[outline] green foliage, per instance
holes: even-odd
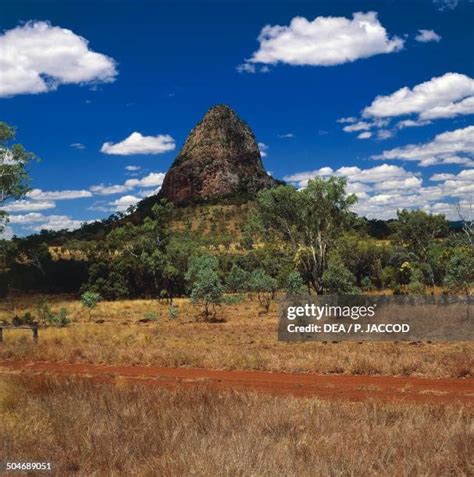
[[[323,286],[326,293],[333,294],[338,294],[353,295],[359,293],[354,275],[345,267],[341,260],[337,257],[330,260],[329,264],[323,275]]]
[[[426,261],[428,255],[428,251],[435,239],[446,236],[448,232],[448,223],[443,215],[432,215],[420,210],[411,211],[404,209],[397,212],[397,220],[392,223],[393,238],[396,243],[406,247],[407,251],[413,253],[422,262]]]
[[[471,291],[474,286],[474,248],[471,246],[467,246],[463,247],[459,247],[454,250],[447,266],[447,274],[444,280],[444,283],[448,290],[454,293],[461,293],[464,295],[470,295]]]
[[[84,293],[81,296],[81,302],[84,308],[86,308],[88,312],[90,321],[92,318],[92,313],[93,311],[101,300],[101,296],[97,293],[89,291]]]
[[[248,288],[248,284],[250,276],[248,272],[244,270],[236,264],[234,264],[226,278],[225,283],[227,291],[232,293],[245,292]]]
[[[356,201],[356,196],[346,194],[346,179],[338,177],[332,177],[327,180],[317,178],[309,181],[306,188],[298,191],[293,186],[282,186],[262,191],[258,194],[257,201],[260,217],[265,231],[273,234],[283,242],[292,252],[294,259],[304,271],[304,275],[312,287],[319,293],[323,292],[323,275],[327,267],[327,257],[336,240],[354,221],[354,215],[350,212],[350,208]]]
[[[286,289],[287,297],[296,297],[304,293],[305,291],[304,281],[299,273],[295,271],[291,271],[288,275],[286,282]]]
[[[178,318],[179,314],[179,309],[177,306],[171,305],[168,309],[168,316],[170,320],[174,320]]]
[[[256,269],[251,273],[249,283],[249,290],[257,295],[257,298],[260,304],[265,311],[268,312],[272,298],[273,298],[277,290],[277,281],[263,270],[261,269]]]
[[[158,314],[154,311],[148,311],[144,313],[143,320],[148,322],[149,321],[157,321],[158,319]]]
[[[12,325],[14,326],[31,325],[35,322],[35,318],[30,312],[26,312],[22,315],[15,315],[12,319]]]
[[[15,129],[11,126],[4,122],[0,122],[0,233],[3,229],[6,212],[1,209],[4,203],[9,199],[20,199],[29,189],[29,176],[27,170],[27,166],[30,161],[34,159],[34,154],[27,152],[21,144],[12,144],[15,138]]]
[[[224,295],[222,298],[222,303],[228,305],[237,305],[243,302],[245,298],[243,294],[238,294],[236,295]]]
[[[192,303],[200,305],[203,307],[203,314],[206,320],[212,315],[214,319],[216,316],[216,307],[222,303],[223,289],[218,274],[211,268],[207,267],[199,270],[196,275],[192,286],[190,295]]]

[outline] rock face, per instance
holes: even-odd
[[[244,195],[252,195],[262,189],[275,186],[279,183],[267,174],[262,164],[260,152],[254,135],[248,125],[240,119],[232,109],[225,105],[218,105],[211,108],[189,134],[186,141],[164,179],[160,194],[164,198],[178,204],[192,203],[197,201],[221,198],[239,194]]]

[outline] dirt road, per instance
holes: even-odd
[[[467,405],[474,405],[474,378],[455,379],[451,378],[432,379],[409,377],[371,376],[319,375],[307,373],[289,373],[211,370],[207,369],[165,368],[138,366],[109,366],[94,364],[68,364],[45,362],[30,362],[0,361],[0,375],[17,374],[32,376],[73,376],[90,379],[99,382],[113,382],[122,381],[167,387],[180,386],[206,386],[221,390],[230,390],[264,392],[283,395],[312,396],[330,400],[339,399],[353,401],[372,399],[379,401],[391,401],[421,403],[450,403],[457,402]]]

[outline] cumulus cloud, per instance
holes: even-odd
[[[132,195],[125,195],[116,200],[112,202],[110,202],[110,204],[115,210],[120,211],[126,211],[129,207],[134,205],[140,201],[140,198],[137,197]]]
[[[27,198],[36,201],[63,200],[70,200],[74,199],[91,197],[92,193],[87,190],[73,190],[51,191],[44,191],[40,189],[34,189],[26,194]]]
[[[22,215],[11,215],[9,219],[12,224],[17,224],[23,226],[25,229],[33,231],[39,231],[44,229],[49,230],[60,230],[67,229],[72,230],[80,227],[83,222],[78,220],[75,220],[68,216],[64,215],[45,215],[41,213],[30,213]]]
[[[21,200],[17,200],[5,206],[2,206],[2,209],[8,212],[13,212],[36,211],[45,210],[55,208],[55,203],[51,201],[37,201]]]
[[[359,134],[358,134],[357,138],[360,139],[368,139],[372,137],[372,133],[369,131],[365,131]]]
[[[258,143],[258,149],[259,147],[260,154],[262,158],[267,157],[267,153],[268,147],[267,145],[261,142]]]
[[[387,96],[377,96],[371,104],[363,110],[363,117],[390,118],[405,115],[417,114],[420,120],[429,120],[441,118],[447,118],[474,113],[474,79],[462,74],[449,72],[439,77],[434,77],[428,81],[418,84],[412,88],[404,87]]]
[[[0,37],[0,69],[2,73],[0,77],[0,97],[7,97],[22,94],[37,94],[55,90],[59,85],[69,84],[105,83],[114,81],[117,74],[115,61],[107,56],[89,49],[88,41],[70,30],[52,25],[46,22],[38,21],[27,23],[5,32]]]
[[[399,130],[412,127],[421,127],[432,123],[434,119],[449,118],[464,115],[474,114],[474,79],[466,75],[451,72],[439,77],[434,77],[411,88],[403,87],[389,95],[377,96],[369,106],[365,107],[361,113],[361,118],[351,117],[338,119],[338,123],[345,124],[343,128],[344,132],[354,132],[371,129],[379,129],[378,133],[371,135],[380,140],[392,137]],[[390,123],[396,118],[401,118],[395,123]]]
[[[416,41],[424,43],[431,42],[438,42],[443,38],[439,35],[433,30],[420,29],[418,34],[415,38]]]
[[[141,168],[140,166],[130,165],[125,167],[126,170],[132,172],[140,170]]]
[[[242,72],[255,72],[255,64],[259,63],[269,65],[281,63],[293,65],[331,66],[350,62],[380,54],[396,52],[402,49],[405,42],[397,36],[389,37],[386,30],[379,20],[376,12],[358,12],[353,14],[352,19],[341,17],[318,17],[311,21],[303,17],[294,17],[288,26],[273,25],[266,25],[261,31],[258,38],[260,44],[259,48],[241,67]]]
[[[301,172],[286,176],[285,180],[300,188],[306,187],[309,179],[316,177],[343,176],[348,179],[347,192],[357,194],[358,202],[353,209],[357,214],[372,218],[389,219],[395,217],[397,209],[403,208],[414,209],[419,208],[431,213],[445,213],[449,219],[457,219],[456,204],[460,203],[463,207],[471,201],[474,194],[474,169],[466,169],[456,174],[436,174],[429,179],[436,185],[425,185],[422,178],[416,174],[401,167],[389,164],[364,169],[357,167],[342,167],[336,170],[329,167],[324,167],[311,171]]]
[[[140,179],[136,178],[128,179],[122,184],[111,185],[101,184],[91,186],[90,191],[95,194],[100,195],[110,195],[127,192],[135,188],[140,188],[160,187],[164,181],[165,174],[160,172],[152,172]]]
[[[394,160],[417,161],[423,167],[441,164],[456,164],[474,167],[474,126],[469,126],[463,129],[459,129],[438,134],[432,141],[420,144],[413,144],[384,151],[382,154],[373,156],[374,159],[383,160]]]
[[[174,140],[170,135],[162,134],[155,136],[144,136],[138,132],[134,132],[128,137],[119,143],[105,142],[102,146],[100,151],[106,154],[119,155],[148,154],[159,154],[174,150],[176,146]]]

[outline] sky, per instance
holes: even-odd
[[[157,192],[167,171],[191,129],[213,104],[227,103],[251,126],[258,140],[266,169],[274,176],[302,188],[314,176],[344,175],[348,180],[348,190],[359,196],[355,211],[370,218],[392,219],[399,208],[418,208],[457,220],[456,203],[467,209],[474,198],[474,3],[469,0],[288,1],[276,0],[229,1],[87,0],[77,1],[3,0],[0,18],[0,120],[16,126],[17,140],[41,159],[30,167],[32,191],[23,199],[6,203],[11,220],[5,234],[27,235],[43,229],[78,228],[81,223],[107,217],[115,211],[124,211],[142,198]]]

